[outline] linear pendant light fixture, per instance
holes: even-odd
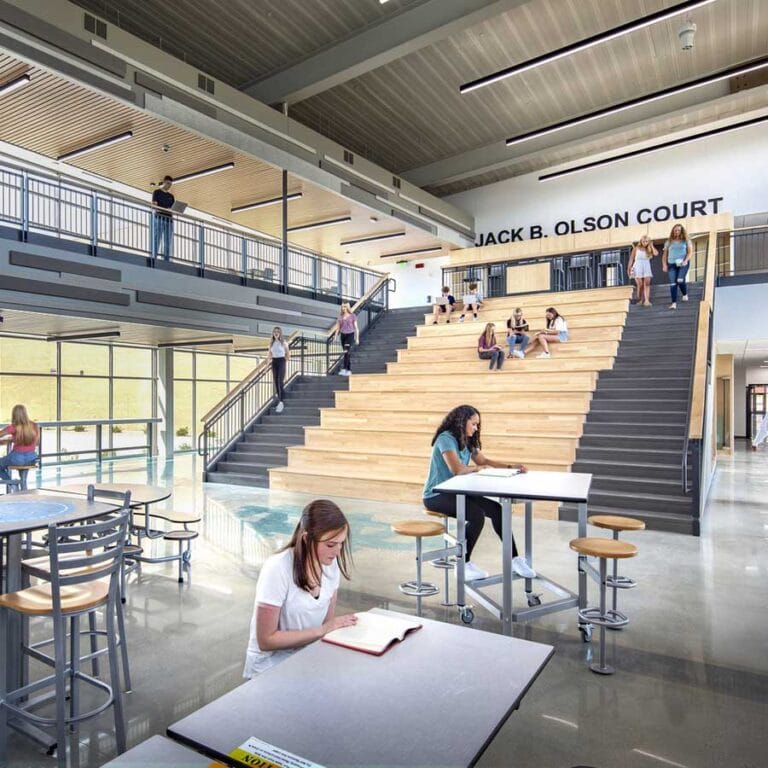
[[[377,241],[386,240],[402,237],[406,235],[405,231],[376,235],[340,241],[340,246],[347,246],[361,244],[365,244]]]
[[[0,85],[0,95],[5,95],[14,91],[26,85],[32,80],[28,73],[25,73]]]
[[[46,342],[63,342],[80,340],[95,339],[114,337],[120,337],[122,333],[118,330],[105,330],[103,331],[94,331],[90,332],[86,331],[56,334],[51,334],[46,337]]]
[[[380,254],[380,258],[386,258],[407,256],[440,251],[444,250],[442,246],[432,246],[423,248],[404,251],[392,253]]]
[[[299,225],[295,225],[287,228],[287,232],[292,232],[308,230],[344,223],[351,221],[352,217],[348,215],[328,220],[308,223]]]
[[[633,157],[658,151],[671,147],[721,134],[737,130],[768,121],[768,115],[755,118],[731,125],[709,130],[686,137],[672,140],[648,147],[624,153],[608,158],[587,163],[564,170],[538,176],[538,181],[542,182],[551,180],[579,172],[621,161]]]
[[[230,337],[217,339],[200,339],[196,340],[192,339],[163,342],[159,342],[157,345],[158,348],[171,348],[176,347],[199,346],[230,345],[234,344],[234,339]]]
[[[178,184],[205,176],[228,170],[234,168],[235,164],[234,162],[229,162],[224,164],[205,169],[180,176],[174,178],[173,183]]]
[[[63,154],[57,157],[57,161],[67,161],[96,150],[133,138],[133,131],[126,131],[113,136],[90,144],[75,150]]]
[[[606,116],[617,113],[671,96],[680,94],[691,90],[755,71],[768,67],[768,56],[709,75],[693,80],[678,86],[673,86],[648,95],[629,100],[616,105],[592,112],[579,117],[572,118],[550,126],[513,137],[506,140],[506,146],[512,146],[536,138],[550,134]]]
[[[540,66],[566,57],[578,52],[617,38],[676,16],[687,13],[695,9],[711,3],[716,0],[688,0],[626,23],[614,28],[576,42],[521,63],[461,85],[459,89],[462,94],[468,93],[488,85],[533,69]]]
[[[238,213],[282,203],[283,199],[282,196],[280,196],[247,204],[233,208],[231,208],[231,213]],[[303,198],[303,192],[295,192],[287,195],[286,197],[287,201]]]

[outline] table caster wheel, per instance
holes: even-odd
[[[579,626],[579,630],[582,636],[583,642],[587,643],[591,642],[592,636],[592,629],[593,629],[591,624],[584,624]]]
[[[529,607],[533,607],[541,605],[541,599],[540,595],[531,593],[527,595],[527,603]]]
[[[460,610],[460,617],[462,622],[468,625],[472,623],[474,619],[474,611],[470,608],[465,608]]]

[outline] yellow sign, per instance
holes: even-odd
[[[250,737],[247,742],[230,752],[229,756],[243,765],[253,768],[324,768],[317,764],[274,746],[254,737]],[[208,768],[224,768],[218,763],[212,763]]]

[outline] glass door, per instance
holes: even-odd
[[[750,442],[757,433],[761,423],[766,414],[766,406],[768,402],[768,385],[764,384],[753,384],[747,386],[747,417],[746,421],[748,434],[747,437]]]

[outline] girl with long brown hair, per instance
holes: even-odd
[[[335,616],[337,595],[341,575],[348,579],[351,562],[348,521],[338,506],[330,500],[315,500],[305,507],[289,542],[283,549],[266,560],[259,575],[244,672],[244,677],[249,678],[277,664],[296,650],[322,637],[330,631],[357,623],[355,614]]]
[[[19,481],[12,480],[8,466],[33,465],[38,459],[37,450],[40,437],[39,426],[29,418],[26,407],[20,403],[13,407],[11,415],[11,423],[0,431],[0,437],[8,435],[12,437],[11,451],[0,459],[0,484],[13,485],[18,485]]]
[[[539,346],[543,350],[536,356],[539,358],[551,358],[549,345],[553,343],[564,343],[568,341],[569,336],[567,323],[564,317],[553,307],[548,307],[545,312],[546,329],[535,334],[533,341],[529,347],[525,350],[524,354],[528,355]]]
[[[688,237],[685,227],[678,223],[673,226],[669,238],[665,243],[662,254],[662,271],[667,272],[670,288],[671,300],[670,309],[677,309],[677,303],[678,287],[682,297],[682,301],[688,301],[686,281],[693,249],[692,244]]]
[[[504,350],[497,342],[495,331],[495,325],[492,323],[487,323],[483,332],[478,339],[477,345],[478,357],[482,360],[489,360],[489,370],[493,370],[495,365],[497,371],[502,369],[504,361]]]
[[[290,354],[289,346],[284,337],[283,332],[281,327],[277,326],[273,328],[268,350],[268,360],[271,366],[275,391],[276,392],[277,404],[275,410],[278,414],[284,410],[284,388],[287,364]]]

